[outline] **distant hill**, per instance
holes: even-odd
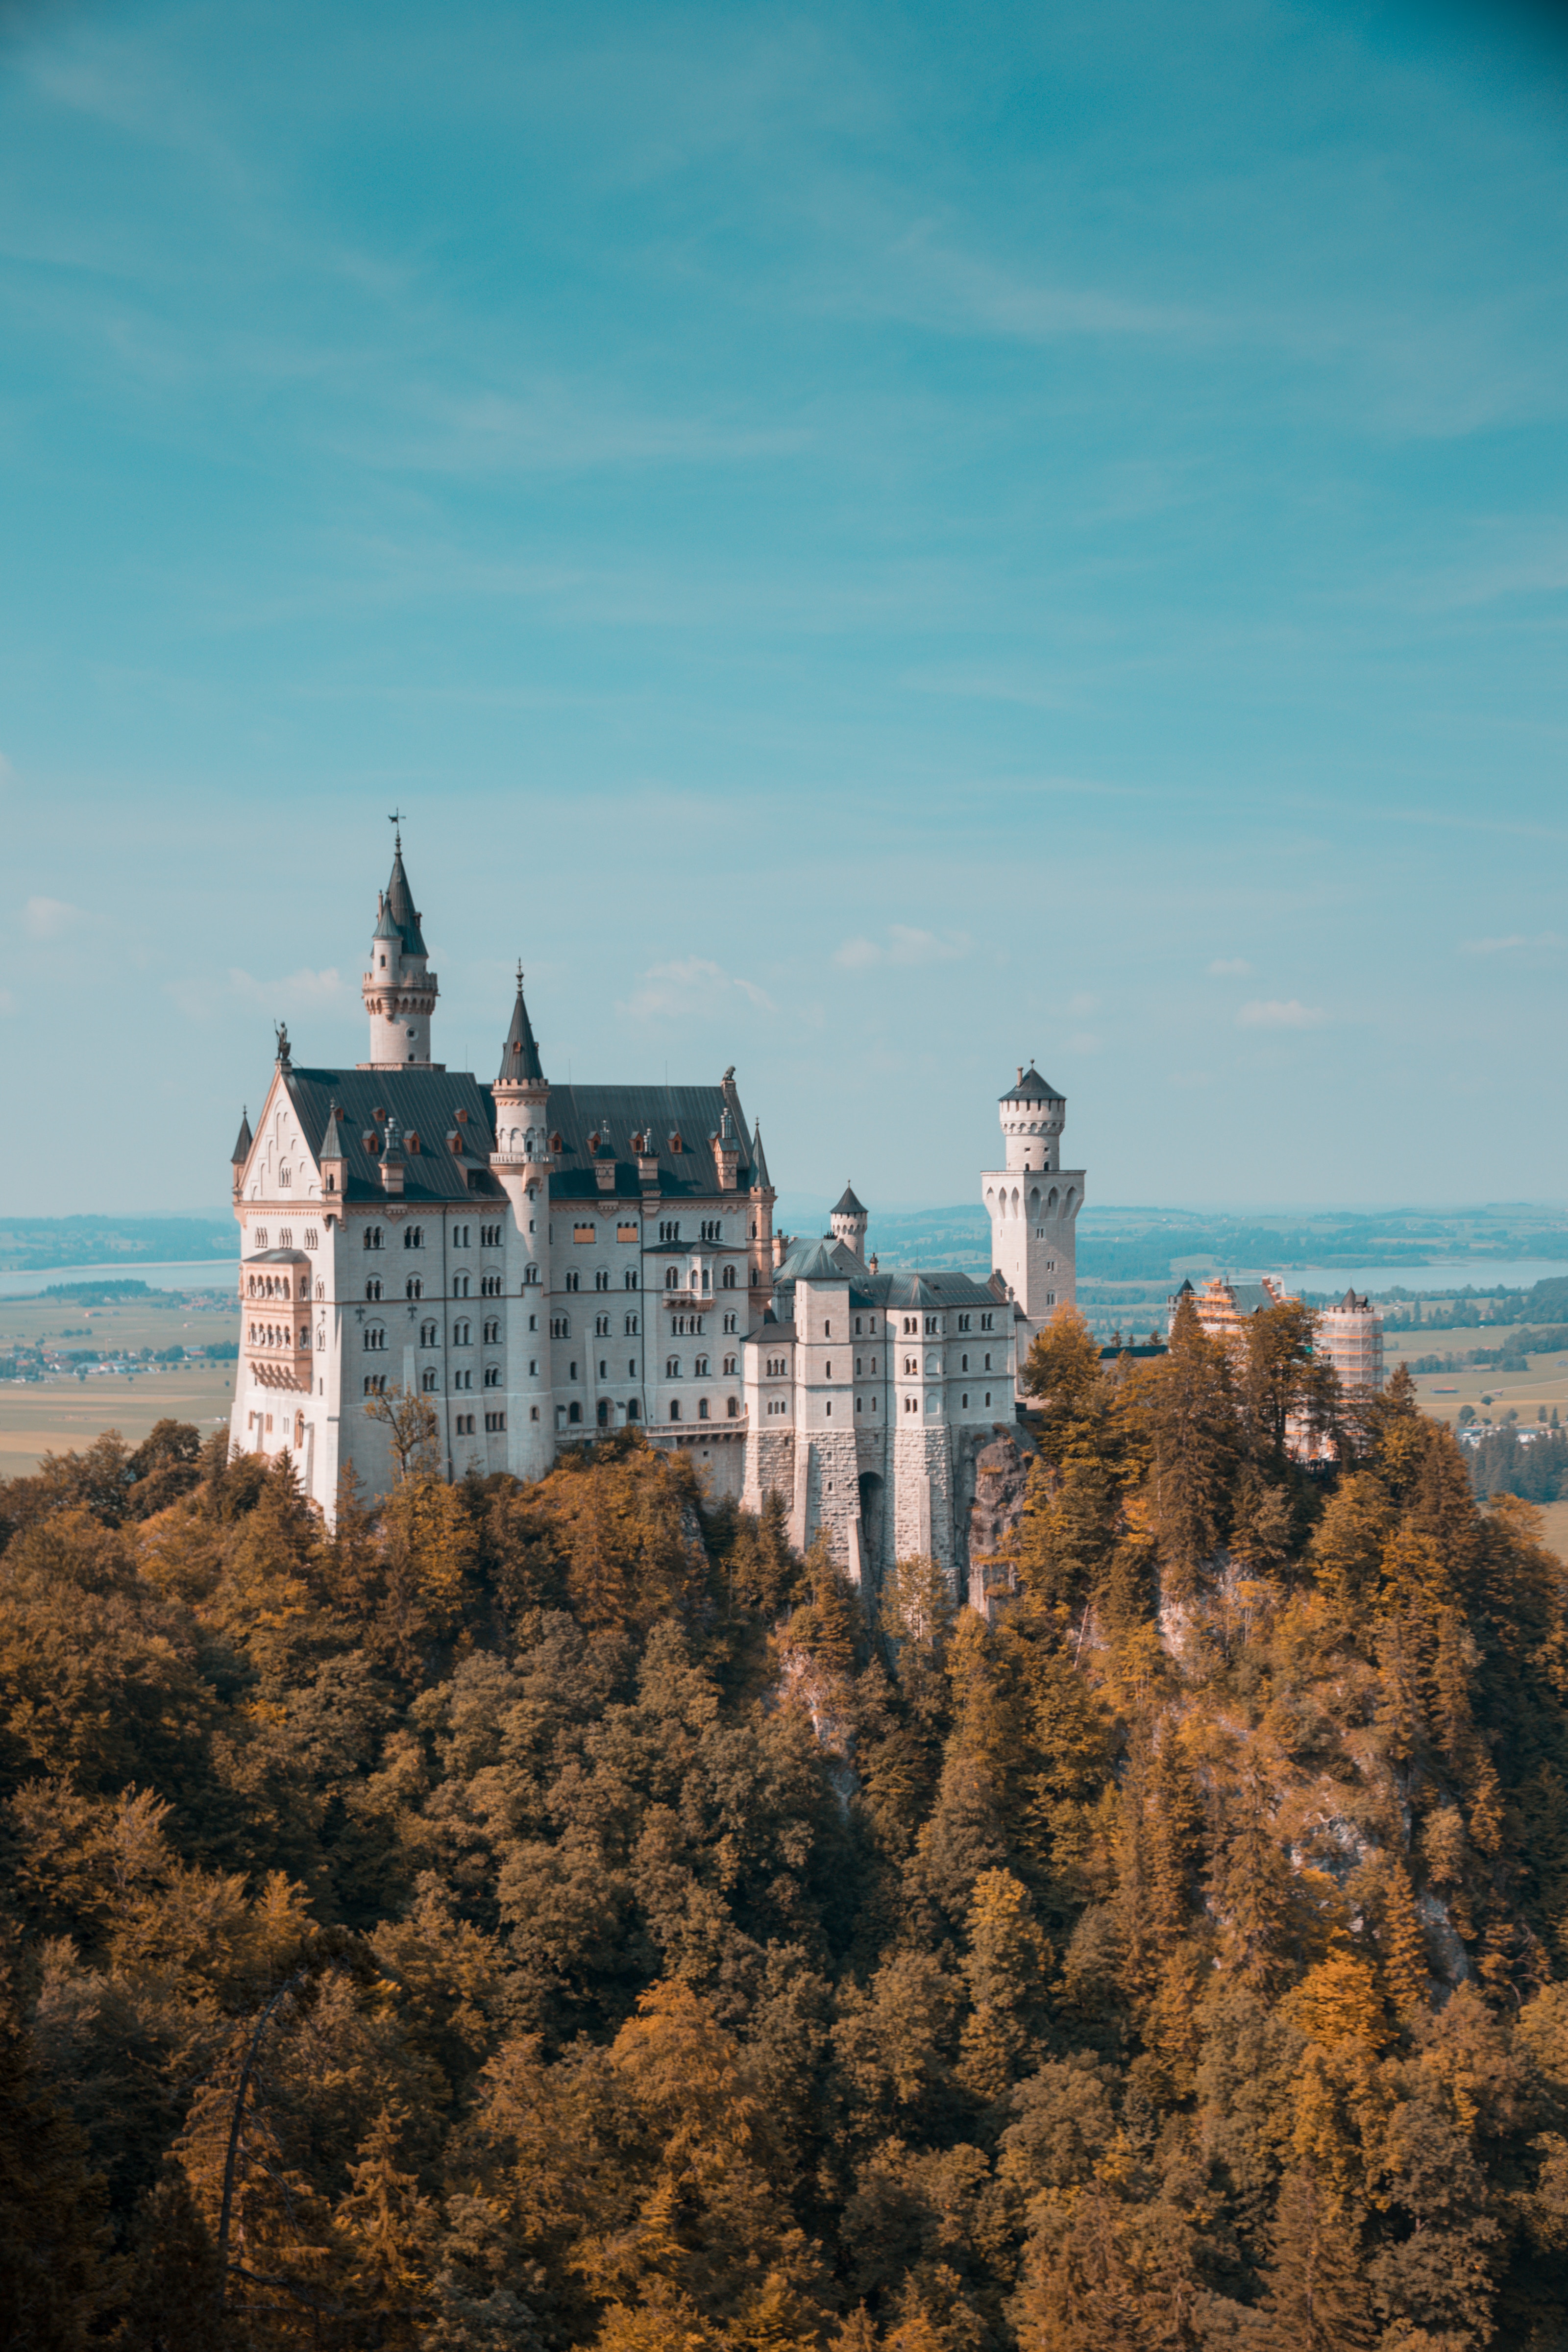
[[[1212,1213],[1152,1207],[1085,1209],[1078,1229],[1078,1274],[1084,1281],[1163,1283],[1188,1273],[1262,1267],[1287,1272],[1299,1266],[1422,1265],[1435,1261],[1474,1261],[1477,1279],[1484,1281],[1489,1262],[1531,1257],[1568,1261],[1568,1213],[1529,1203],[1442,1211]],[[888,1266],[989,1265],[989,1222],[978,1202],[931,1210],[872,1213],[868,1244]]]
[[[232,1217],[216,1212],[169,1218],[136,1219],[89,1215],[0,1219],[0,1272],[23,1272],[110,1263],[165,1263],[234,1257],[237,1252],[237,1234]]]

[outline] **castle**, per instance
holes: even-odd
[[[305,1490],[331,1518],[341,1473],[351,1466],[370,1496],[394,1485],[393,1433],[375,1399],[418,1394],[434,1411],[444,1472],[542,1476],[562,1447],[637,1424],[656,1445],[692,1450],[710,1492],[756,1507],[776,1489],[803,1549],[820,1529],[856,1580],[879,1581],[896,1556],[927,1552],[963,1581],[977,1455],[1015,1417],[1016,1370],[1056,1306],[1073,1301],[1075,1234],[1085,1175],[1058,1165],[1065,1102],[1031,1066],[999,1100],[1005,1164],[981,1177],[993,1234],[992,1274],[881,1272],[864,1254],[868,1213],[847,1188],[824,1236],[795,1242],[779,1232],[761,1131],[745,1118],[731,1067],[716,1087],[558,1085],[546,1076],[524,999],[521,969],[495,1081],[488,1087],[430,1058],[437,992],[397,835],[362,989],[370,1024],[370,1058],[349,1070],[295,1067],[285,1030],[256,1131],[243,1119],[233,1156],[233,1200],[241,1236],[241,1339],[231,1432],[237,1447],[291,1454]]]

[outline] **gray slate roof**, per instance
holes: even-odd
[[[282,1072],[309,1149],[319,1163],[334,1100],[345,1114],[335,1129],[344,1170],[339,1195],[351,1201],[384,1198],[379,1160],[364,1149],[363,1137],[376,1128],[374,1112],[381,1108],[401,1129],[405,1202],[501,1197],[501,1189],[487,1166],[494,1138],[493,1097],[471,1075],[415,1066],[390,1070],[289,1068]],[[718,1175],[710,1142],[727,1102],[721,1087],[552,1087],[544,1116],[546,1130],[561,1138],[562,1150],[550,1181],[551,1199],[567,1202],[640,1201],[643,1190],[630,1143],[633,1134],[648,1134],[658,1152],[660,1197],[672,1201],[719,1197]],[[608,1195],[601,1192],[588,1138],[601,1138],[600,1162],[612,1152],[616,1181]],[[751,1171],[742,1164],[737,1180],[742,1195],[750,1189]],[[455,1132],[462,1139],[460,1155],[449,1150],[447,1138]],[[411,1133],[419,1139],[417,1153],[407,1146]]]
[[[538,1048],[524,1000],[521,975],[520,971],[515,1003],[498,1075],[498,1083],[521,1083],[542,1080],[543,1073]]]
[[[377,1127],[373,1113],[379,1108],[395,1118],[401,1131],[405,1175],[402,1200],[414,1203],[502,1195],[486,1166],[476,1169],[473,1147],[464,1160],[454,1159],[445,1144],[458,1108],[468,1111],[468,1128],[481,1158],[493,1148],[489,1095],[470,1076],[416,1066],[399,1070],[290,1069],[283,1075],[308,1146],[319,1163],[333,1101],[345,1112],[336,1129],[344,1171],[340,1195],[352,1201],[384,1198],[377,1159],[365,1150],[363,1138]],[[409,1150],[410,1134],[418,1137],[418,1152]]]
[[[1032,1062],[1027,1071],[1020,1072],[1016,1085],[998,1098],[1002,1102],[1022,1102],[1043,1101],[1064,1103],[1067,1098],[1043,1080]]]
[[[672,1200],[718,1195],[717,1167],[710,1143],[727,1105],[733,1113],[737,1099],[732,1087],[654,1087],[552,1086],[545,1122],[550,1132],[561,1134],[563,1150],[551,1179],[552,1200],[603,1199],[587,1139],[596,1133],[600,1139],[599,1159],[613,1156],[616,1174],[612,1198],[641,1199],[643,1190],[630,1139],[640,1134],[649,1138],[658,1154],[660,1195]],[[738,1171],[739,1192],[751,1190],[751,1171],[742,1163]],[[739,1117],[735,1122],[742,1150],[747,1124]],[[671,1137],[679,1137],[680,1151],[671,1149]]]
[[[893,1311],[920,1309],[933,1311],[972,1307],[996,1307],[1000,1298],[990,1284],[956,1270],[871,1272],[849,1246],[826,1236],[795,1242],[773,1274],[775,1312],[793,1318],[796,1279],[847,1281],[850,1305]]]
[[[420,929],[420,917],[415,909],[399,845],[396,849],[385,896],[385,909],[398,928],[405,954],[423,957],[427,953]]]
[[[847,1182],[844,1192],[831,1213],[837,1215],[860,1216],[869,1214],[854,1192],[852,1188]]]
[[[253,1147],[253,1137],[248,1123],[247,1113],[242,1113],[242,1118],[236,1143],[231,1157],[231,1164],[237,1167],[242,1166],[247,1161]]]

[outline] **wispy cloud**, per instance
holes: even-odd
[[[1237,1025],[1246,1027],[1302,1030],[1322,1025],[1328,1015],[1320,1008],[1310,1007],[1293,1000],[1255,1000],[1242,1005],[1236,1017]]]
[[[1066,1040],[1068,1051],[1077,1055],[1093,1055],[1102,1050],[1102,1040],[1098,1034],[1084,1032],[1072,1034]]]
[[[939,935],[928,930],[895,924],[889,926],[885,945],[859,936],[847,940],[835,951],[834,961],[846,970],[863,970],[883,965],[911,966],[962,960],[969,954],[972,943],[965,933]]]
[[[1230,959],[1220,959],[1213,960],[1207,967],[1208,976],[1218,978],[1238,978],[1251,976],[1254,968],[1247,961],[1239,958]]]
[[[229,974],[230,986],[243,998],[271,1012],[288,1013],[317,1006],[330,1006],[342,1000],[345,993],[344,984],[336,967],[315,971],[304,967],[286,978],[258,980],[242,969],[233,968]]]
[[[42,941],[57,940],[88,919],[84,911],[70,903],[42,896],[35,896],[27,900],[23,911],[23,929],[29,938]]]
[[[653,965],[642,976],[620,1011],[637,1019],[647,1021],[695,1018],[719,1012],[739,995],[761,1011],[773,1011],[773,1003],[763,989],[744,978],[726,972],[718,963],[706,959],[691,957]]]
[[[1552,931],[1532,935],[1516,934],[1468,940],[1461,943],[1461,952],[1474,956],[1486,956],[1523,950],[1550,950],[1562,947],[1564,943],[1563,937]]]

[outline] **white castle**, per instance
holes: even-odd
[[[304,1488],[331,1520],[341,1473],[352,1466],[366,1496],[389,1492],[395,1477],[391,1430],[366,1407],[396,1391],[429,1401],[446,1473],[542,1477],[563,1447],[637,1424],[656,1445],[692,1449],[710,1491],[755,1508],[777,1489],[801,1549],[826,1527],[835,1554],[858,1580],[879,1580],[895,1556],[925,1551],[962,1580],[977,1454],[1015,1420],[1016,1368],[1055,1307],[1073,1300],[1075,1231],[1085,1176],[1058,1165],[1065,1102],[1031,1066],[1000,1099],[1005,1165],[981,1179],[993,1234],[992,1274],[881,1272],[864,1254],[868,1213],[847,1188],[823,1237],[795,1242],[773,1230],[774,1197],[759,1130],[745,1119],[731,1067],[716,1087],[558,1085],[546,1078],[519,979],[497,1079],[488,1087],[430,1058],[437,993],[398,836],[362,990],[370,1022],[370,1058],[352,1069],[296,1068],[285,1030],[256,1132],[243,1120],[233,1156],[234,1208],[241,1231],[241,1339],[231,1434],[240,1448],[291,1453]]]

